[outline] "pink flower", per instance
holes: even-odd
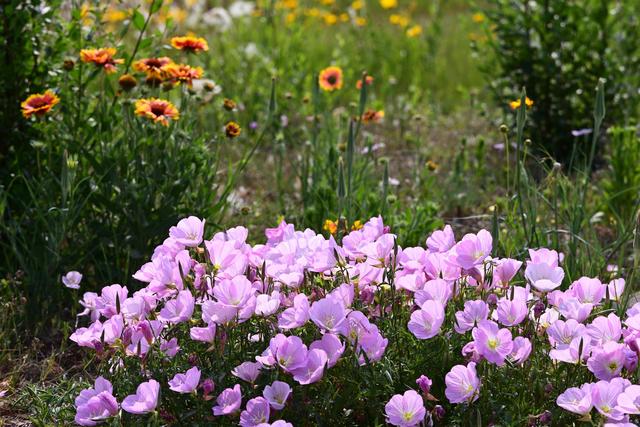
[[[336,333],[341,327],[346,317],[346,313],[344,305],[334,298],[323,298],[312,305],[309,311],[310,318],[318,327],[326,331]]]
[[[454,327],[457,333],[463,333],[472,329],[479,322],[487,319],[489,311],[488,305],[483,300],[475,300],[473,301],[465,301],[464,306],[464,310],[456,312],[455,316],[456,318],[456,323]]]
[[[512,351],[513,345],[511,332],[507,328],[500,329],[496,323],[488,320],[484,320],[479,323],[478,327],[474,328],[472,332],[476,348],[481,355],[490,362],[502,366],[506,358]]]
[[[614,342],[608,342],[600,347],[595,347],[587,362],[588,369],[600,380],[609,380],[620,375],[626,361],[625,345]]]
[[[566,296],[562,298],[557,306],[558,311],[567,319],[573,319],[579,322],[584,322],[590,314],[593,308],[593,304],[589,303],[581,303],[577,298],[573,297],[566,297]]]
[[[387,422],[395,426],[409,427],[417,425],[422,422],[426,414],[423,399],[415,390],[408,390],[402,395],[398,394],[393,396],[385,406],[385,413]]]
[[[513,363],[519,365],[524,363],[528,358],[531,353],[532,349],[531,343],[529,339],[524,337],[518,336],[513,341],[513,348],[509,358]]]
[[[310,347],[309,345],[310,350],[317,349],[323,350],[327,354],[328,358],[327,366],[330,368],[334,366],[340,358],[343,353],[345,349],[345,344],[340,341],[339,337],[335,335],[330,333],[325,333],[322,338],[311,343]]]
[[[443,306],[439,301],[428,300],[423,304],[421,309],[417,310],[411,314],[410,320],[408,324],[408,329],[419,339],[428,339],[433,337],[439,333],[444,320],[445,315]]]
[[[292,372],[294,376],[294,380],[303,385],[315,383],[321,379],[328,361],[328,355],[322,350],[317,348],[308,351],[306,360],[304,366],[299,367]]]
[[[137,388],[136,394],[127,396],[122,402],[122,409],[127,412],[134,414],[145,414],[154,411],[157,405],[160,388],[160,384],[152,379],[147,382],[141,383]]]
[[[298,336],[285,337],[281,334],[278,334],[277,336],[271,339],[269,348],[274,357],[276,362],[285,372],[290,373],[296,371],[297,369],[306,367],[307,363],[307,347]],[[285,338],[276,339],[281,336]]]
[[[538,264],[543,263],[548,265],[552,267],[557,267],[560,259],[559,254],[554,250],[550,250],[546,248],[541,248],[537,250],[529,249],[529,255],[531,259],[527,264]]]
[[[499,285],[503,287],[508,287],[510,282],[517,273],[522,266],[522,262],[512,259],[502,259],[497,262],[495,269],[494,267],[493,276],[493,286]]]
[[[119,313],[118,307],[127,299],[128,293],[127,286],[123,287],[117,284],[113,285],[107,286],[102,289],[101,295],[96,304],[99,311],[104,317],[109,318],[114,315]]]
[[[245,427],[254,427],[269,421],[270,413],[270,408],[269,403],[264,397],[259,397],[251,399],[247,402],[246,409],[240,414],[240,426]]]
[[[213,292],[219,303],[231,308],[242,309],[248,302],[255,292],[249,280],[244,276],[237,276],[230,280],[228,279],[223,280],[214,287]]]
[[[477,265],[481,264],[491,253],[492,247],[492,236],[487,230],[480,230],[477,235],[471,234],[465,235],[462,240],[455,245],[453,249],[453,262],[457,265],[466,270],[471,269]]]
[[[212,324],[206,327],[192,327],[190,330],[190,336],[192,340],[202,342],[213,343],[215,339],[216,331],[216,326],[213,322]]]
[[[273,291],[271,295],[267,294],[259,294],[256,298],[256,303],[255,314],[262,316],[269,316],[275,313],[278,309],[280,305],[280,293],[277,291]]]
[[[564,277],[564,272],[561,267],[550,265],[541,261],[541,263],[528,263],[528,264],[525,270],[525,278],[539,291],[544,292],[548,292],[553,290],[560,286]]]
[[[426,376],[425,375],[421,375],[416,381],[416,383],[420,389],[425,395],[429,393],[432,384],[432,380]]]
[[[514,326],[519,324],[524,320],[528,313],[528,309],[526,300],[518,298],[514,298],[513,300],[503,297],[498,301],[497,308],[497,313],[499,322],[506,326]]]
[[[479,396],[480,381],[477,376],[476,369],[476,363],[470,362],[467,366],[461,365],[457,365],[452,368],[450,372],[446,374],[445,379],[446,389],[445,394],[450,403],[470,403],[476,400]]]
[[[278,318],[278,324],[279,328],[287,330],[297,328],[303,326],[309,319],[309,306],[308,297],[304,294],[298,294],[294,299],[293,306],[283,311]]]
[[[621,323],[620,318],[614,313],[610,313],[607,317],[601,316],[596,317],[587,328],[587,332],[591,336],[593,345],[598,346],[611,341],[618,342],[622,334]]]
[[[360,366],[370,363],[379,361],[383,356],[389,339],[384,338],[380,333],[375,325],[372,325],[373,327],[372,331],[364,334],[358,344],[356,352],[360,354],[359,359]]]
[[[106,419],[117,415],[118,411],[118,405],[113,393],[112,384],[101,376],[95,379],[94,388],[86,389],[81,391],[79,396],[75,400],[76,412],[75,423],[85,426],[94,426]]]
[[[599,381],[591,386],[591,397],[592,403],[596,410],[606,417],[612,420],[622,420],[624,415],[617,405],[618,396],[625,390],[628,381],[616,378],[609,381]]]
[[[575,338],[583,336],[586,332],[586,327],[572,318],[566,321],[560,320],[556,320],[548,327],[546,331],[548,335],[550,343],[555,347],[562,346],[568,346],[573,340]]]
[[[623,393],[620,394],[617,399],[617,405],[619,410],[626,414],[631,414],[636,415],[640,414],[640,385],[631,385],[626,387]]]
[[[587,383],[582,385],[580,388],[574,387],[568,389],[557,397],[556,404],[566,410],[581,415],[585,415],[590,412],[592,408],[591,395],[591,384]]]
[[[195,366],[183,373],[179,373],[174,376],[168,383],[172,391],[179,393],[186,394],[194,392],[197,388],[200,381],[201,371]]]
[[[625,289],[625,279],[621,278],[612,280],[607,286],[607,290],[608,294],[610,300],[615,301],[619,301]]]
[[[236,241],[212,240],[204,242],[210,260],[218,276],[225,279],[231,279],[244,273],[248,264],[248,260],[246,255],[236,247]]]
[[[80,283],[84,275],[76,271],[71,271],[62,276],[62,282],[67,288],[74,289],[80,289]]]
[[[423,289],[417,291],[414,296],[416,304],[419,306],[423,305],[424,301],[431,300],[439,301],[445,307],[453,292],[453,288],[452,283],[442,279],[434,279],[426,282],[424,285]]]
[[[238,366],[233,369],[231,373],[235,376],[243,380],[253,384],[259,375],[262,368],[262,364],[255,362],[244,362]]]
[[[180,220],[177,225],[170,228],[169,235],[179,243],[185,246],[192,247],[198,246],[203,240],[205,221],[193,216],[188,217]]]
[[[190,320],[194,310],[195,300],[190,291],[188,290],[184,290],[179,292],[176,298],[166,302],[165,305],[158,315],[158,319],[168,323],[173,323],[175,324]]]
[[[606,285],[602,284],[600,280],[596,278],[581,277],[581,278],[574,282],[572,284],[567,292],[571,295],[575,296],[581,303],[591,303],[595,305],[599,304],[605,295],[606,289]]]
[[[232,414],[236,412],[240,409],[242,401],[242,395],[240,385],[236,384],[233,388],[227,388],[218,396],[216,401],[217,405],[213,407],[213,414],[216,416],[227,415]]]
[[[427,239],[426,243],[428,248],[432,252],[446,252],[450,249],[455,245],[455,237],[452,229],[450,225],[445,225],[444,230],[437,230],[432,233]]]
[[[291,392],[291,387],[287,383],[280,381],[275,381],[270,385],[265,386],[263,393],[264,398],[268,401],[272,408],[276,410],[280,410],[284,408],[287,400]]]
[[[94,322],[99,319],[100,314],[97,308],[98,297],[97,293],[91,292],[85,292],[81,301],[79,301],[80,303],[85,309],[80,313],[77,316],[89,315],[92,322]]]
[[[178,352],[180,348],[177,341],[177,338],[173,337],[168,341],[163,341],[160,346],[160,350],[167,356],[171,358],[175,356]]]

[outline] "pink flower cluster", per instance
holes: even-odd
[[[621,421],[629,414],[640,413],[640,388],[621,377],[636,370],[640,341],[640,303],[629,310],[624,325],[615,313],[596,315],[602,306],[619,300],[624,290],[624,279],[616,279],[606,285],[594,278],[580,277],[564,291],[559,290],[565,279],[561,253],[546,249],[531,250],[522,275],[523,261],[492,257],[492,236],[485,229],[456,241],[451,226],[435,232],[426,240],[427,247],[400,248],[380,217],[370,219],[362,228],[343,237],[342,245],[311,230],[299,231],[283,221],[278,227],[266,230],[266,243],[252,246],[246,242],[248,231],[243,227],[232,228],[204,241],[204,221],[190,216],[171,228],[170,235],[133,277],[148,285],[130,295],[129,288],[116,284],[103,288],[100,294],[86,292],[81,303],[92,323],[75,331],[70,340],[112,357],[116,371],[123,357],[144,359],[155,353],[171,359],[191,342],[179,341],[174,331],[182,327],[192,341],[223,349],[231,331],[247,321],[263,325],[245,339],[262,345],[262,352],[227,372],[252,386],[244,388],[241,382],[221,391],[211,411],[214,416],[238,416],[241,426],[265,426],[287,403],[296,383],[301,387],[321,381],[348,353],[362,366],[381,361],[390,343],[381,330],[378,319],[390,315],[391,310],[402,310],[409,320],[404,325],[418,341],[456,334],[465,343],[458,357],[464,363],[453,366],[444,378],[444,394],[450,404],[471,404],[479,398],[482,385],[477,369],[484,364],[517,366],[526,363],[533,350],[532,336],[524,331],[530,326],[549,342],[537,347],[550,362],[584,364],[599,382],[570,389],[558,397],[558,406],[583,415],[595,408],[610,420]],[[399,426],[412,426],[445,412],[439,404],[427,412],[423,397],[436,400],[430,393],[432,381],[423,375],[416,383],[422,395],[412,389],[392,397],[384,408],[388,423]],[[118,405],[109,382],[99,377],[94,388],[83,391],[76,402],[78,424],[91,425],[117,415]],[[122,410],[136,415],[151,412],[160,404],[160,384],[149,377],[139,385],[137,393],[123,398]],[[206,396],[214,387],[209,378],[201,382],[202,368],[196,366],[174,373],[166,392],[197,395],[200,388]],[[278,372],[278,378],[256,395],[256,381],[265,371]],[[383,305],[379,295],[393,291],[392,305]],[[243,404],[243,391],[253,397]],[[288,425],[284,420],[275,420],[272,425]]]

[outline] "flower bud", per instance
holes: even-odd
[[[508,129],[507,125],[503,124],[502,124],[499,129],[500,129],[500,132],[504,134],[508,133]]]
[[[213,380],[209,378],[206,378],[202,383],[203,394],[207,395],[213,392],[215,386]]]
[[[426,376],[425,375],[421,375],[416,381],[416,383],[421,390],[425,395],[429,393],[432,384],[432,380],[430,379]]]
[[[545,311],[545,306],[543,302],[540,300],[538,300],[535,305],[534,308],[534,315],[537,320]]]
[[[124,74],[119,78],[118,83],[123,90],[128,92],[129,91],[136,87],[138,83],[135,77],[130,74]]]
[[[440,405],[436,405],[433,412],[434,412],[436,419],[443,419],[446,413],[445,409]]]

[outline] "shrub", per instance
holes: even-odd
[[[246,241],[248,230],[239,226],[205,239],[205,221],[189,216],[170,229],[169,238],[155,249],[152,259],[133,276],[148,286],[132,293],[127,286],[109,285],[98,294],[87,292],[82,301],[88,326],[76,329],[70,340],[96,351],[100,377],[76,399],[76,422],[88,425],[92,417],[133,422],[193,424],[208,422],[248,425],[314,422],[333,425],[372,424],[416,425],[424,420],[448,425],[501,423],[568,424],[589,415],[596,421],[627,419],[637,411],[625,402],[635,400],[636,345],[638,304],[626,311],[625,327],[621,324],[628,298],[622,277],[608,277],[609,283],[585,276],[571,282],[565,278],[562,254],[545,248],[530,250],[526,264],[515,259],[493,257],[493,238],[485,229],[456,241],[450,226],[431,234],[426,247],[399,247],[380,217],[373,218],[360,229],[344,236],[340,244],[308,229],[303,232],[284,222],[265,232],[267,243],[251,246]]]
[[[638,97],[640,62],[640,48],[633,34],[638,25],[638,2],[594,1],[587,0],[574,2],[554,1],[535,2],[528,0],[501,0],[484,9],[487,20],[483,24],[486,31],[486,40],[475,44],[477,50],[487,59],[483,67],[495,96],[505,109],[509,109],[509,101],[519,99],[520,88],[526,87],[528,95],[534,102],[531,112],[533,141],[544,151],[563,163],[569,161],[574,141],[570,131],[589,127],[590,98],[583,96],[595,87],[599,78],[604,77],[608,81],[605,99],[609,108],[609,116],[625,122],[635,122],[638,109]]]

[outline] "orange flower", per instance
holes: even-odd
[[[323,226],[323,230],[327,231],[332,235],[336,234],[338,227],[337,219],[336,221],[329,220],[331,219],[326,219]]]
[[[323,90],[328,91],[332,91],[337,90],[342,88],[343,82],[343,73],[341,68],[335,66],[331,66],[322,70],[319,75],[319,85]]]
[[[179,64],[171,63],[162,67],[162,71],[164,71],[169,80],[176,84],[185,83],[191,87],[193,79],[198,79],[202,77],[203,73],[203,69],[200,67],[192,67],[188,65],[184,64]]]
[[[174,62],[169,57],[159,57],[157,58],[145,58],[137,61],[132,64],[135,71],[147,73],[147,77],[161,77],[163,72],[162,67],[163,67]]]
[[[31,95],[24,101],[21,104],[22,113],[25,118],[29,118],[34,114],[39,117],[42,116],[51,110],[55,105],[59,103],[60,99],[52,90],[47,90],[42,94],[35,94]]]
[[[168,126],[170,120],[179,120],[179,113],[176,107],[170,102],[164,99],[151,98],[147,99],[140,99],[135,102],[135,114],[142,117],[145,117],[157,123],[160,123],[165,126]]]
[[[510,107],[512,110],[516,110],[520,107],[521,103],[520,99],[516,100],[509,103]],[[525,97],[525,104],[527,108],[531,108],[533,106],[534,102],[534,101],[527,97]]]
[[[363,123],[378,122],[384,117],[384,111],[382,110],[378,111],[374,110],[368,110],[363,113],[362,118]]]
[[[365,81],[366,85],[371,85],[373,82],[375,77],[368,75],[365,77]],[[356,84],[357,89],[360,90],[362,87],[362,81],[363,80],[359,79]]]
[[[171,44],[174,48],[185,51],[191,53],[196,53],[202,51],[208,51],[209,49],[207,41],[203,38],[188,36],[183,36],[179,37],[173,37],[171,40]]]
[[[117,59],[113,58],[117,51],[115,48],[100,48],[96,49],[82,49],[80,53],[81,60],[86,63],[94,63],[98,67],[102,67],[108,73],[112,73],[116,71],[116,65],[124,63],[124,59]]]

